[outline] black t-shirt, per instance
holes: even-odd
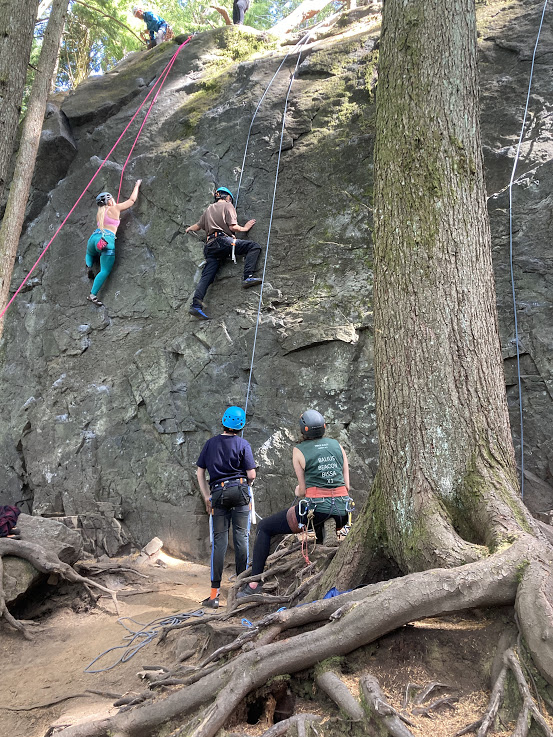
[[[220,434],[209,439],[203,447],[197,462],[197,466],[208,470],[209,476],[209,481],[211,485],[243,476],[245,477],[247,470],[255,469],[256,466],[251,448],[248,442],[238,435],[228,435]]]

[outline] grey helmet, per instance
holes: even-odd
[[[324,417],[318,411],[309,409],[303,412],[300,418],[300,430],[304,438],[311,439],[323,437],[326,429],[326,425]]]
[[[96,198],[96,203],[99,207],[103,206],[107,206],[110,200],[115,198],[108,192],[101,192]]]

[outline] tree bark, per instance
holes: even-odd
[[[36,0],[0,0],[0,201],[2,200],[8,174],[21,108],[23,93],[33,37],[34,25],[38,4]]]
[[[376,405],[380,454],[378,477],[359,523],[364,529],[342,547],[328,574],[336,576],[347,557],[358,556],[363,564],[369,549],[380,543],[404,572],[459,565],[492,553],[523,530],[539,536],[538,528],[519,498],[517,474],[508,416],[498,327],[479,125],[475,0],[389,0],[384,4],[377,93],[375,168],[375,284],[374,293]],[[362,568],[353,568],[344,584],[357,583],[364,574]]]
[[[68,4],[68,0],[54,0],[47,28],[44,37],[37,72],[35,77],[23,126],[22,136],[16,162],[14,175],[3,220],[0,229],[0,313],[4,308],[9,300],[10,282],[22,227],[45,113],[47,98],[53,73],[57,63],[60,42],[63,31]],[[4,319],[0,317],[0,338],[2,333]],[[36,13],[36,2],[32,8]]]

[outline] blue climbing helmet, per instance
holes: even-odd
[[[225,412],[222,418],[222,424],[225,429],[240,430],[246,425],[246,415],[243,409],[237,406],[230,406]]]
[[[99,207],[106,206],[107,206],[110,200],[115,198],[108,192],[101,192],[96,198],[96,203]]]
[[[315,410],[307,410],[302,413],[299,421],[301,433],[305,439],[309,439],[320,438],[324,435],[326,428],[325,420],[321,413]]]
[[[225,195],[229,195],[231,198],[233,204],[234,202],[234,197],[231,191],[225,187],[218,187],[215,192],[215,199],[217,200],[221,198],[221,197]]]

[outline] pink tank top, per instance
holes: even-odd
[[[114,219],[109,217],[106,212],[104,219],[104,226],[109,227],[117,228],[118,227],[120,223],[120,219]]]

